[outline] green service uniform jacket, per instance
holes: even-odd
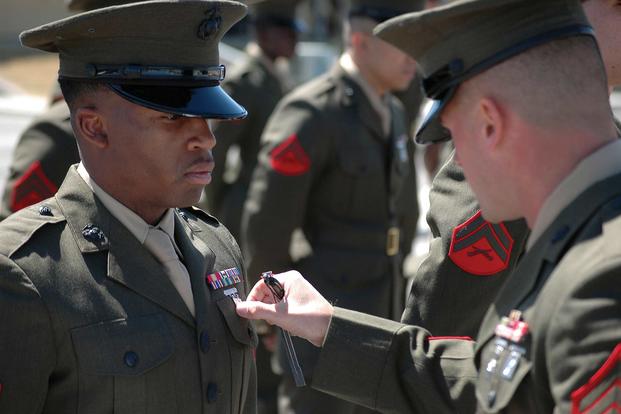
[[[415,275],[402,319],[405,324],[422,326],[437,336],[459,336],[476,337],[482,320],[490,304],[515,267],[524,250],[529,231],[523,219],[496,225],[485,222],[480,216],[478,201],[465,179],[462,168],[454,161],[452,154],[433,180],[430,192],[430,205],[427,220],[433,237],[428,254]],[[617,136],[621,137],[621,123],[616,119]],[[476,254],[481,246],[488,254]]]
[[[219,144],[212,150],[216,166],[212,174],[212,181],[205,189],[207,208],[222,221],[235,237],[239,239],[241,217],[253,171],[257,163],[261,135],[269,117],[284,93],[284,87],[276,76],[258,56],[252,56],[231,74],[223,85],[231,97],[247,109],[248,117],[243,120],[219,122],[214,132]],[[232,172],[235,177],[234,182],[225,182],[227,155],[232,146],[239,146],[239,165],[234,166],[238,171]]]
[[[14,212],[32,204],[39,202],[55,194],[63,180],[70,165],[79,162],[79,155],[77,146],[71,126],[69,109],[63,100],[51,106],[47,112],[33,122],[21,136],[15,147],[7,181],[5,184],[3,198],[0,207],[0,220],[4,219]]]
[[[618,238],[621,231],[621,174],[617,174],[591,186],[561,212],[525,256],[502,289],[485,316],[476,343],[464,338],[432,337],[426,330],[340,309],[336,309],[313,379],[313,386],[337,396],[389,413],[586,413],[597,414],[614,412],[620,401],[618,390],[621,355],[621,250]],[[517,310],[522,318],[508,319]]]
[[[413,157],[414,145],[406,132],[402,108],[395,98],[391,98],[392,132],[386,137],[382,131],[380,118],[360,86],[337,64],[329,73],[300,87],[283,99],[270,119],[263,136],[264,142],[245,208],[243,249],[249,264],[248,273],[256,279],[265,270],[282,271],[293,268],[304,274],[322,294],[339,305],[380,316],[398,319],[403,309],[404,291],[402,273],[403,255],[409,253],[416,227],[417,215],[416,182]],[[290,255],[290,242],[295,229],[301,229],[313,251],[294,262]],[[316,352],[307,342],[294,339],[301,364],[308,374],[312,368],[312,357]],[[387,254],[387,245],[394,251]]]
[[[190,275],[196,310],[194,319],[160,264],[133,235],[104,208],[73,166],[55,197],[22,210],[0,224],[0,412],[8,414],[61,413],[125,413],[129,414],[256,413],[256,375],[252,352],[257,340],[252,326],[236,315],[233,300],[227,296],[224,289],[210,290],[204,276],[223,270],[242,267],[241,256],[237,246],[227,230],[214,219],[199,210],[177,209],[175,220],[175,237]],[[245,298],[246,286],[243,280],[227,288],[235,288]]]

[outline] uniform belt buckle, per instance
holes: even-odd
[[[396,227],[390,227],[387,232],[387,239],[386,252],[388,256],[394,256],[399,253],[400,237],[400,229]]]

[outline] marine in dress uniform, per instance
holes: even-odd
[[[176,186],[162,185],[163,196],[173,191],[176,200],[152,201],[150,197],[137,207],[129,208],[126,201],[153,188],[143,179],[126,194],[118,190],[145,166],[145,152],[132,153],[133,166],[102,166],[102,159],[112,159],[101,147],[95,155],[90,137],[107,140],[106,148],[116,148],[114,157],[130,155],[125,146],[162,145],[175,151],[159,151],[162,162],[151,166],[148,172],[159,183],[165,171],[187,168],[175,162],[164,170],[164,161],[180,151],[176,143],[183,139],[183,156],[209,164],[208,146],[215,142],[204,118],[240,118],[246,112],[219,87],[225,69],[219,65],[218,42],[231,25],[244,15],[246,7],[239,2],[191,0],[146,2],[91,11],[24,32],[20,37],[24,45],[60,54],[60,82],[76,121],[76,132],[84,162],[71,168],[55,196],[19,211],[0,224],[0,413],[256,413],[256,377],[253,349],[257,342],[253,326],[236,316],[234,302],[246,296],[246,285],[241,253],[230,233],[214,218],[197,209],[184,207],[190,199],[199,200],[204,184],[197,178],[185,178]],[[135,127],[125,117],[148,123],[150,130],[143,143],[122,132]],[[105,105],[123,108],[124,115],[106,128],[102,126],[111,119]],[[86,88],[70,99],[67,90],[71,85]],[[80,106],[94,95],[97,105]],[[162,203],[176,203],[179,208],[158,206]],[[203,177],[194,166],[190,175]],[[145,206],[158,211],[146,214]]]
[[[462,169],[451,155],[433,182],[430,193],[430,207],[427,218],[433,237],[428,255],[415,275],[402,322],[424,327],[436,335],[445,336],[449,335],[475,337],[488,307],[517,263],[518,258],[523,254],[529,230],[524,220],[493,225],[484,221],[480,214],[479,204],[465,179]],[[618,36],[609,29],[621,23],[621,15],[619,5],[593,0],[582,1],[588,19],[593,25],[600,47],[610,52],[602,55],[607,68],[608,82],[611,89],[621,83],[617,67],[621,66],[621,53],[615,52]],[[474,254],[479,246],[485,247],[488,255]],[[621,124],[616,120],[617,134],[621,137]]]
[[[69,110],[61,95],[59,100],[54,99],[50,108],[42,115],[33,121],[21,135],[14,150],[7,180],[4,187],[4,192],[0,206],[0,220],[4,219],[14,212],[45,199],[55,194],[63,180],[70,165],[79,161],[79,155],[71,125]],[[68,8],[73,11],[86,11],[108,6],[133,2],[129,0],[71,0],[66,3]]]
[[[464,118],[467,103],[478,105],[483,99],[474,97],[468,102],[467,93],[484,84],[479,76],[494,76],[504,63],[530,64],[531,74],[552,73],[544,60],[551,54],[569,61],[578,57],[595,79],[586,77],[580,68],[573,76],[580,75],[589,89],[588,108],[575,103],[575,115],[587,113],[584,133],[540,137],[556,144],[567,138],[582,155],[550,163],[553,175],[568,166],[545,195],[542,204],[534,211],[522,211],[532,229],[524,255],[485,315],[476,342],[468,338],[434,337],[427,330],[335,307],[323,335],[307,337],[323,347],[313,375],[313,387],[384,412],[483,413],[613,413],[621,402],[618,391],[621,344],[621,291],[617,280],[621,271],[621,253],[617,240],[621,217],[621,169],[618,162],[621,152],[606,98],[606,82],[593,33],[578,0],[547,0],[535,3],[524,0],[463,0],[433,11],[399,17],[378,28],[378,36],[412,53],[424,70],[426,93],[437,102],[434,110],[419,133],[424,141],[437,136],[440,115],[460,132],[460,145],[468,145],[468,138],[478,143],[482,137],[469,136],[454,123]],[[319,320],[320,301],[308,299],[312,293],[298,276],[288,275],[282,280],[289,295],[287,313],[273,319],[265,307],[263,314],[291,329],[295,326]],[[459,159],[478,178],[473,169],[473,153]],[[550,99],[557,99],[562,85],[550,83]],[[312,308],[312,318],[294,320],[299,311]],[[558,133],[558,120],[552,111],[546,113]],[[258,284],[251,298],[262,299]],[[492,203],[486,212],[501,215]],[[478,194],[490,203],[490,192]],[[469,80],[468,89],[455,91]],[[531,138],[531,145],[543,146]],[[551,177],[546,171],[540,180]],[[523,197],[535,198],[531,192]]]
[[[355,64],[351,52],[346,52],[328,73],[298,88],[283,99],[268,122],[262,138],[263,144],[245,208],[242,235],[250,275],[255,278],[265,270],[279,271],[292,267],[308,275],[323,293],[339,304],[376,315],[398,319],[403,310],[404,290],[402,269],[404,256],[409,253],[415,232],[417,218],[416,179],[413,155],[414,144],[408,133],[404,111],[399,101],[388,92],[381,97]],[[354,406],[313,391],[296,389],[289,375],[284,349],[279,352],[281,369],[287,374],[281,388],[281,412],[309,413],[324,410],[341,413],[355,412]],[[357,1],[352,5],[350,22],[363,21],[372,29],[378,22],[405,12],[422,8],[421,2]],[[307,377],[311,376],[317,352],[308,343],[294,339],[297,354]],[[296,229],[301,229],[312,251],[300,258],[290,256],[290,242]],[[406,89],[415,73],[412,62],[412,73],[402,87]]]
[[[255,40],[247,47],[248,59],[233,70],[223,85],[227,93],[246,108],[250,114],[241,122],[221,122],[217,124],[215,131],[220,141],[214,152],[214,158],[217,166],[212,175],[212,182],[205,188],[206,208],[222,221],[237,239],[240,235],[240,222],[253,170],[257,162],[261,135],[269,117],[287,89],[288,82],[278,71],[274,62],[279,58],[291,58],[295,49],[298,28],[295,18],[297,1],[289,0],[270,0],[251,6],[250,15],[256,35]],[[239,150],[239,162],[226,168],[227,153],[236,145]],[[276,47],[270,41],[274,35],[282,39]],[[226,174],[234,175],[234,179],[230,182]]]

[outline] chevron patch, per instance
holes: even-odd
[[[26,207],[44,200],[52,196],[57,192],[58,188],[46,175],[42,168],[40,161],[35,161],[14,184],[11,195],[10,207],[13,212],[18,211]]]
[[[587,383],[575,391],[571,393],[572,407],[572,414],[593,414],[597,413],[614,414],[621,414],[621,342],[615,348],[609,357],[599,370],[591,377]]]
[[[480,210],[475,215],[454,229],[449,252],[449,258],[462,270],[473,275],[486,276],[493,275],[502,271],[508,267],[514,242],[504,224],[492,224],[483,219]]]
[[[311,160],[302,146],[299,141],[296,134],[292,135],[275,148],[272,151],[270,155],[270,164],[273,169],[280,174],[287,176],[297,176],[302,175],[309,171],[311,164]]]

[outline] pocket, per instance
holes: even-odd
[[[477,400],[486,413],[498,413],[505,409],[516,394],[519,387],[523,383],[531,369],[532,363],[530,359],[529,344],[518,344],[496,337],[489,341],[485,346],[481,355],[481,363],[476,388]]]
[[[217,306],[225,320],[227,326],[233,337],[239,342],[244,345],[252,347],[256,347],[258,343],[258,337],[253,324],[246,319],[242,318],[237,315],[234,301],[224,293],[224,289],[213,292],[216,294],[215,299]]]
[[[174,397],[174,385],[165,390],[148,388],[149,383],[158,384],[167,376],[167,372],[155,369],[167,361],[174,353],[174,344],[168,327],[162,315],[156,314],[102,322],[93,325],[72,329],[71,336],[76,355],[79,375],[79,413],[103,412],[103,407],[111,406],[110,410],[116,414],[133,414],[146,412],[147,402],[156,400],[161,403],[158,407],[164,407],[165,411],[157,412],[176,412],[176,403]],[[147,382],[147,376],[153,380]]]
[[[351,220],[364,219],[378,215],[382,218],[386,213],[387,171],[385,150],[375,144],[365,145],[359,143],[347,145],[342,144],[338,149],[337,160],[338,175],[331,193],[335,203],[342,203],[342,214],[346,214]]]
[[[141,375],[165,362],[173,354],[174,346],[168,328],[160,314],[109,321],[74,329],[71,334],[77,357],[80,371],[94,375],[135,376]]]

